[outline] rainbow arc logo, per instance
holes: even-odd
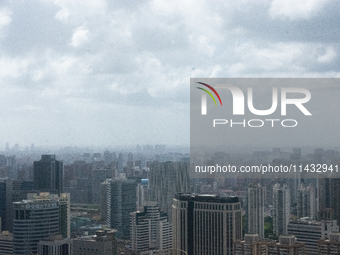
[[[200,82],[196,82],[198,83],[205,86],[211,90],[218,98],[221,105],[222,107],[222,102],[220,97],[216,90],[211,86],[207,84]],[[210,95],[213,100],[215,104],[216,105],[217,105],[216,101],[212,93],[205,89],[200,87],[196,87],[199,89],[204,91],[208,94]]]

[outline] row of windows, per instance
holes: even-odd
[[[213,204],[199,203],[195,203],[195,209],[199,209],[214,210],[240,210],[240,204],[233,205],[217,204]]]

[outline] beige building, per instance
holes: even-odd
[[[318,249],[318,255],[335,255],[340,254],[340,233],[332,233],[330,234],[329,235],[329,239],[324,238],[320,239],[317,243]]]
[[[267,253],[267,246],[266,241],[262,240],[259,240],[259,238],[258,234],[245,234],[244,239],[243,241],[239,240],[235,242],[234,243],[234,255],[266,255]]]
[[[279,242],[275,242],[267,243],[268,249],[268,255],[308,255],[305,250],[305,244],[297,241],[295,236],[291,235],[287,236],[280,236],[279,238]]]

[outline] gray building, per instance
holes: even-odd
[[[69,234],[69,204],[68,195],[61,194],[61,198],[56,194],[43,193],[37,194],[28,194],[27,199],[20,202],[14,202],[13,205],[14,209],[13,232],[13,255],[20,255],[18,254],[26,255],[32,253],[37,253],[37,245],[39,241],[48,240],[51,236],[58,235],[61,233],[65,235]]]
[[[308,218],[304,218],[289,222],[288,227],[288,234],[296,236],[297,240],[306,244],[306,254],[317,254],[317,241],[322,238],[328,238],[331,233],[339,231],[339,227],[336,220],[330,221],[332,220],[326,221],[318,221],[312,220]]]
[[[34,187],[36,191],[43,192],[48,192],[52,194],[59,194],[63,193],[63,163],[56,160],[55,155],[42,155],[41,161],[34,161]]]
[[[189,167],[189,163],[183,162],[161,162],[155,161],[150,163],[149,182],[149,186],[151,190],[150,199],[158,202],[161,210],[167,213],[171,222],[172,218],[171,216],[172,210],[172,200],[177,192],[190,192]]]
[[[0,233],[0,255],[12,255],[13,253],[13,234],[12,234],[7,231],[2,231],[4,232]]]
[[[2,229],[2,231],[6,230],[12,232],[13,224],[13,210],[12,206],[13,200],[13,182],[11,179],[7,178],[0,178],[0,219],[1,217],[0,224],[0,232]]]
[[[161,212],[156,202],[149,202],[149,204],[144,207],[142,211],[138,211],[130,213],[131,217],[131,235],[130,239],[131,241],[132,251],[137,252],[152,250],[166,250],[172,248],[172,227],[168,220],[167,213]]]
[[[180,193],[175,195],[173,202],[172,224],[173,226],[173,248],[176,250],[183,250],[189,255],[203,254],[216,255],[220,255],[233,254],[233,246],[234,242],[242,239],[242,225],[241,206],[238,197],[221,197],[213,195],[206,195],[184,194]]]
[[[247,190],[247,204],[248,226],[248,233],[251,234],[258,234],[260,238],[264,238],[264,212],[266,193],[266,188],[261,185],[262,184],[257,183],[257,184],[250,184]]]
[[[72,240],[70,239],[62,239],[62,235],[59,235],[55,236],[51,236],[49,240],[45,241],[40,241],[38,244],[38,254],[41,255],[71,255],[72,253]]]
[[[317,211],[316,194],[314,186],[310,184],[306,187],[303,182],[299,186],[297,193],[297,217],[300,218],[306,217],[317,220]]]
[[[289,190],[287,185],[285,184],[281,187],[278,183],[273,186],[273,232],[278,236],[283,235],[287,235],[287,228],[290,218],[290,190]]]
[[[123,178],[117,178],[115,179],[108,179],[107,192],[107,227],[117,230],[116,236],[119,238],[128,239],[130,236],[130,213],[136,211],[137,207],[136,205],[137,201],[137,181],[135,180]]]
[[[86,236],[73,239],[73,243],[72,245],[73,255],[85,255],[83,254],[90,255],[117,255],[117,245],[115,236],[116,230],[110,229],[106,229],[104,230],[100,230],[96,231],[96,235],[92,236]]]

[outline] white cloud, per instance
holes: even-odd
[[[81,46],[81,45],[89,40],[89,34],[88,30],[83,27],[78,27],[80,28],[77,28],[72,37],[71,45],[75,47],[77,47]]]
[[[0,10],[0,28],[1,28],[9,24],[12,20],[11,16],[12,14],[13,13],[6,8],[4,8]]]
[[[273,18],[286,19],[290,20],[309,19],[318,13],[323,7],[327,2],[327,0],[297,0],[299,1],[293,0],[273,0],[270,7],[269,12],[270,16]]]

